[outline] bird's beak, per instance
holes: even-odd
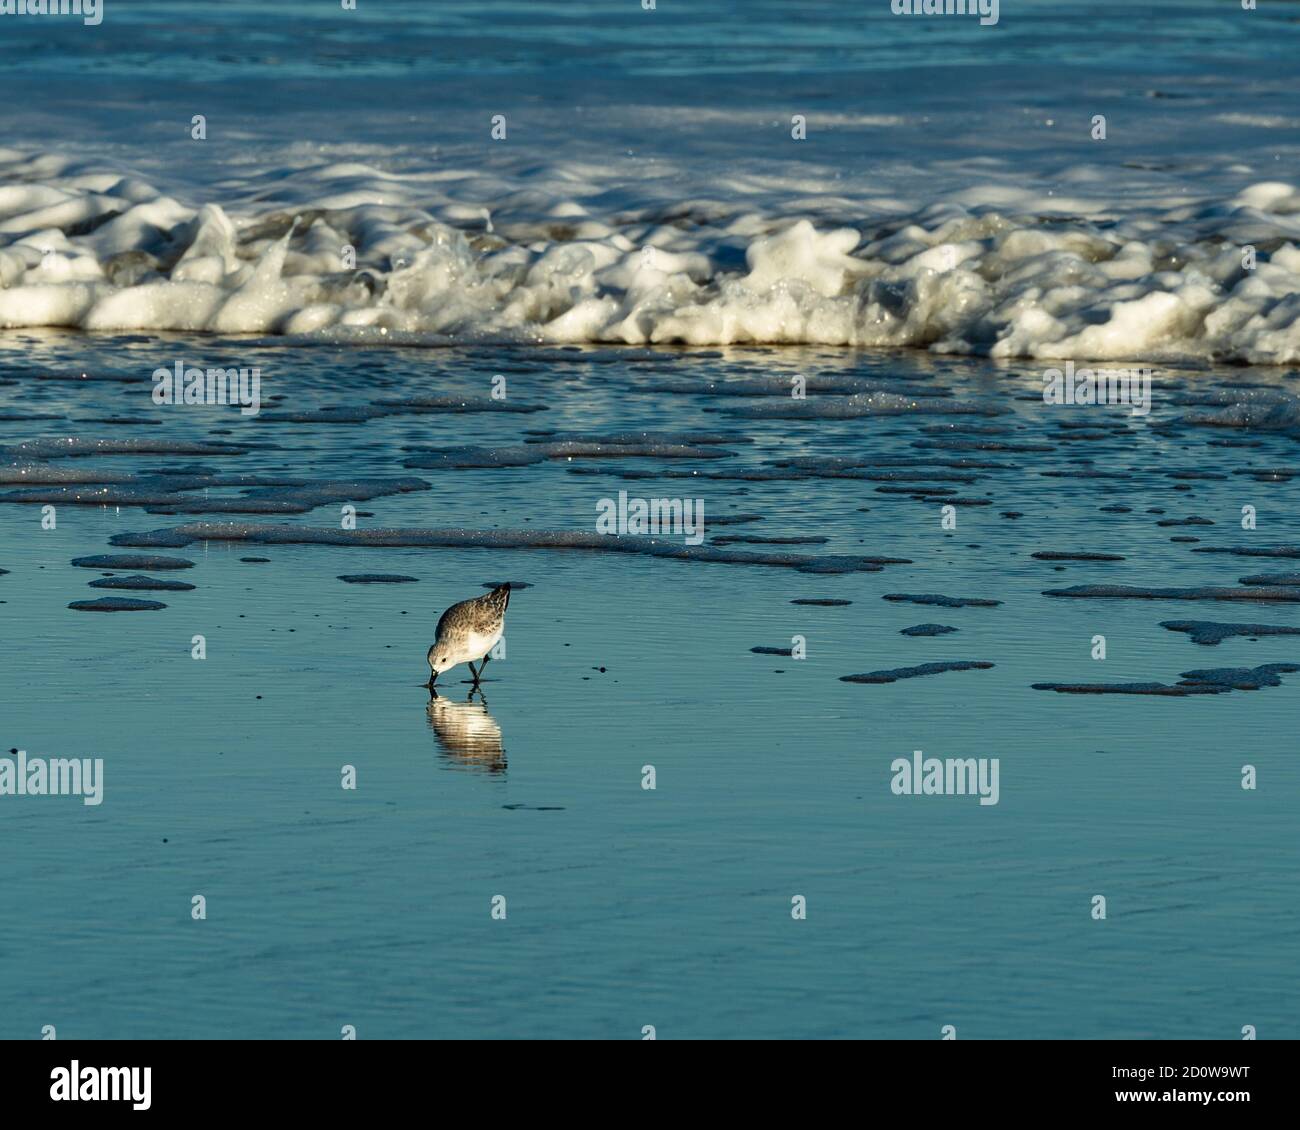
[[[429,680],[427,686],[432,687],[435,685],[439,673],[435,670],[431,671],[431,675]]]

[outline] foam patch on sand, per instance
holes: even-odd
[[[661,538],[604,535],[580,531],[484,530],[423,528],[348,530],[300,526],[197,522],[150,532],[113,535],[113,546],[178,548],[204,541],[230,541],[266,544],[301,544],[370,547],[420,547],[587,551],[637,554],[697,562],[782,567],[808,573],[876,572],[891,564],[911,564],[907,559],[853,555],[813,555],[778,552],[759,552],[677,544]]]
[[[119,554],[102,554],[75,558],[70,563],[76,567],[106,570],[146,570],[153,571],[186,569],[194,567],[194,562],[185,559],[155,555]]]
[[[915,666],[884,670],[861,674],[841,676],[839,681],[867,684],[882,684],[895,682],[901,680],[956,671],[990,669],[994,667],[994,663],[981,661],[938,661]]]
[[[955,597],[939,594],[914,594],[893,593],[882,596],[886,601],[902,602],[950,608],[973,607],[994,607],[1000,605],[1001,601],[985,598]]]
[[[1278,635],[1300,635],[1300,627],[1188,620],[1184,621],[1162,621],[1160,626],[1169,630],[1187,633],[1194,644],[1216,646],[1224,640],[1238,636],[1253,639],[1263,636]]]
[[[72,610],[92,612],[118,612],[162,610],[168,607],[164,603],[145,599],[112,597],[93,600],[82,600],[69,603],[68,608]]]
[[[1275,663],[1252,668],[1232,668],[1206,669],[1184,672],[1177,684],[1145,683],[1082,684],[1045,683],[1032,684],[1032,689],[1068,694],[1118,694],[1175,697],[1228,693],[1235,690],[1247,691],[1282,685],[1281,675],[1300,672],[1300,665],[1288,663]]]
[[[150,591],[193,591],[196,586],[190,583],[169,579],[154,578],[142,575],[134,575],[123,577],[105,577],[89,582],[89,587],[125,590]]]
[[[689,459],[710,460],[730,457],[735,453],[707,444],[648,442],[609,443],[598,441],[559,440],[555,441],[532,441],[521,444],[496,447],[465,446],[414,454],[403,463],[410,469],[476,469],[516,467],[537,464],[552,459],[594,459],[617,458]]]
[[[1043,595],[1059,597],[1079,598],[1168,600],[1260,601],[1269,602],[1300,602],[1300,588],[1283,586],[1247,586],[1240,588],[1217,586],[1171,587],[1148,587],[1117,585],[1079,585],[1057,590],[1045,590]]]
[[[135,506],[156,512],[196,514],[213,513],[302,514],[331,503],[367,501],[376,498],[430,489],[427,482],[415,478],[306,481],[295,479],[277,482],[253,476],[177,475],[120,476],[113,485],[45,485],[0,492],[0,504],[42,504]],[[212,497],[207,491],[223,485],[248,487],[240,497]],[[32,469],[34,477],[40,477],[40,469]]]

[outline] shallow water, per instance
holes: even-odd
[[[747,3],[635,4],[367,0],[350,15],[323,4],[111,2],[100,28],[6,18],[0,66],[0,591],[0,755],[104,758],[104,801],[0,796],[1,1037],[273,1037],[614,1037],[797,1037],[958,1038],[1295,1037],[1300,890],[1293,732],[1300,641],[1231,625],[1300,628],[1299,541],[1300,196],[1295,3],[1003,4],[1000,24],[892,17],[881,3]],[[474,696],[458,667],[430,702],[425,654],[444,607],[512,581],[505,649]],[[1104,358],[1155,369],[1151,410],[1044,403],[1044,366]],[[153,403],[151,373],[176,365],[258,367],[262,411]],[[703,501],[701,544],[600,536],[600,503],[619,494]],[[891,763],[913,754],[1000,759],[999,798],[893,795]],[[166,607],[101,613],[70,604],[150,600]],[[193,589],[101,587],[140,575]]]
[[[5,341],[5,410],[56,418],[0,421],[0,446],[57,435],[246,445],[241,456],[121,455],[47,459],[44,468],[115,475],[181,469],[303,479],[421,478],[430,488],[361,502],[358,526],[593,531],[597,500],[618,493],[702,497],[707,536],[826,537],[824,544],[727,548],[909,559],[874,572],[829,573],[586,550],[407,548],[209,541],[171,549],[130,549],[135,535],[200,520],[340,527],[339,503],[292,515],[147,513],[137,506],[57,505],[57,529],[41,531],[39,504],[0,501],[5,749],[105,758],[105,803],[36,797],[0,806],[16,861],[4,882],[3,948],[24,972],[0,989],[5,1035],[198,1036],[398,1036],[627,1036],[828,1036],[933,1037],[949,1022],[965,1037],[1216,1037],[1293,1032],[1297,867],[1291,722],[1297,685],[1185,698],[1060,695],[1029,689],[1034,682],[1173,682],[1186,670],[1294,661],[1300,653],[1286,636],[1199,646],[1158,622],[1191,618],[1300,625],[1297,605],[1048,598],[1042,590],[1080,584],[1235,586],[1241,576],[1287,571],[1287,560],[1194,553],[1195,548],[1299,543],[1291,479],[1259,481],[1240,470],[1296,466],[1294,440],[1278,432],[1179,423],[1218,388],[1242,397],[1240,371],[1165,373],[1146,418],[1123,408],[1044,406],[1037,373],[973,362],[837,351],[359,350],[238,346],[241,363],[263,365],[263,396],[298,411],[430,393],[486,397],[494,372],[507,376],[508,403],[544,405],[545,412],[382,416],[363,423],[282,423],[221,408],[154,407],[147,373],[176,357],[224,357],[227,342],[40,334]],[[541,430],[588,435],[644,429],[726,436],[723,459],[573,458],[498,469],[410,470],[411,448],[513,445]],[[441,608],[498,580],[526,582],[510,603],[506,658],[488,666],[484,706],[453,685],[430,717],[423,656]],[[767,419],[735,411],[791,398],[712,395],[709,384],[796,373],[912,390],[922,403],[981,408],[983,415],[915,411],[869,419]],[[67,610],[103,570],[72,567],[72,558],[113,551],[185,557],[194,591],[153,593],[165,611],[102,615]],[[761,481],[709,477],[821,456],[852,456],[876,468],[965,475],[956,533],[940,528],[940,498],[883,492],[893,481],[816,477]],[[893,796],[889,763],[913,752],[1001,758],[1001,801]],[[845,684],[838,676],[961,658],[996,666],[876,685]],[[881,599],[899,593],[988,598],[1000,606],[949,609]],[[1032,552],[1119,553],[1121,562],[1044,562]],[[786,646],[805,635],[807,659],[751,654],[752,646]],[[417,583],[354,585],[339,576],[402,573]],[[932,639],[898,634],[926,621],[960,629]],[[1285,389],[1287,373],[1257,369],[1250,383]],[[195,489],[192,510],[240,489]],[[81,372],[146,380],[41,380]],[[1259,508],[1257,532],[1239,528],[1244,503]],[[1239,787],[1244,763],[1259,768],[1258,791]],[[192,895],[207,896],[208,920],[190,921]],[[1108,921],[1088,917],[1093,895],[1107,895]],[[792,895],[807,896],[808,921],[791,920]],[[1088,656],[1096,633],[1108,638],[1105,663]],[[496,894],[509,899],[505,923],[488,915]],[[340,768],[357,768],[357,791],[340,789]],[[848,606],[792,605],[807,597],[852,600]],[[207,660],[190,659],[193,635],[207,637]],[[642,766],[656,766],[657,790],[641,789]],[[685,378],[697,393],[650,392]],[[1157,526],[1197,514],[1214,526]],[[152,425],[91,423],[138,415]]]

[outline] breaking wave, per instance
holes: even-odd
[[[352,162],[290,170],[301,205],[259,210],[254,194],[188,204],[129,174],[90,171],[65,159],[0,149],[0,327],[75,327],[95,331],[192,331],[371,341],[507,340],[552,343],[690,344],[787,343],[910,348],[1003,358],[1296,363],[1300,353],[1300,191],[1284,183],[1257,183],[1222,203],[1133,206],[1117,219],[1052,215],[1025,196],[999,207],[934,204],[904,219],[845,215],[842,227],[781,209],[769,215],[711,201],[605,214],[540,189],[467,206],[426,174],[400,176]]]

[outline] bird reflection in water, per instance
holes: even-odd
[[[466,701],[458,702],[439,694],[430,687],[430,698],[427,709],[429,723],[443,756],[458,767],[503,775],[508,765],[503,747],[501,728],[487,710],[486,700],[480,691],[471,691]]]

